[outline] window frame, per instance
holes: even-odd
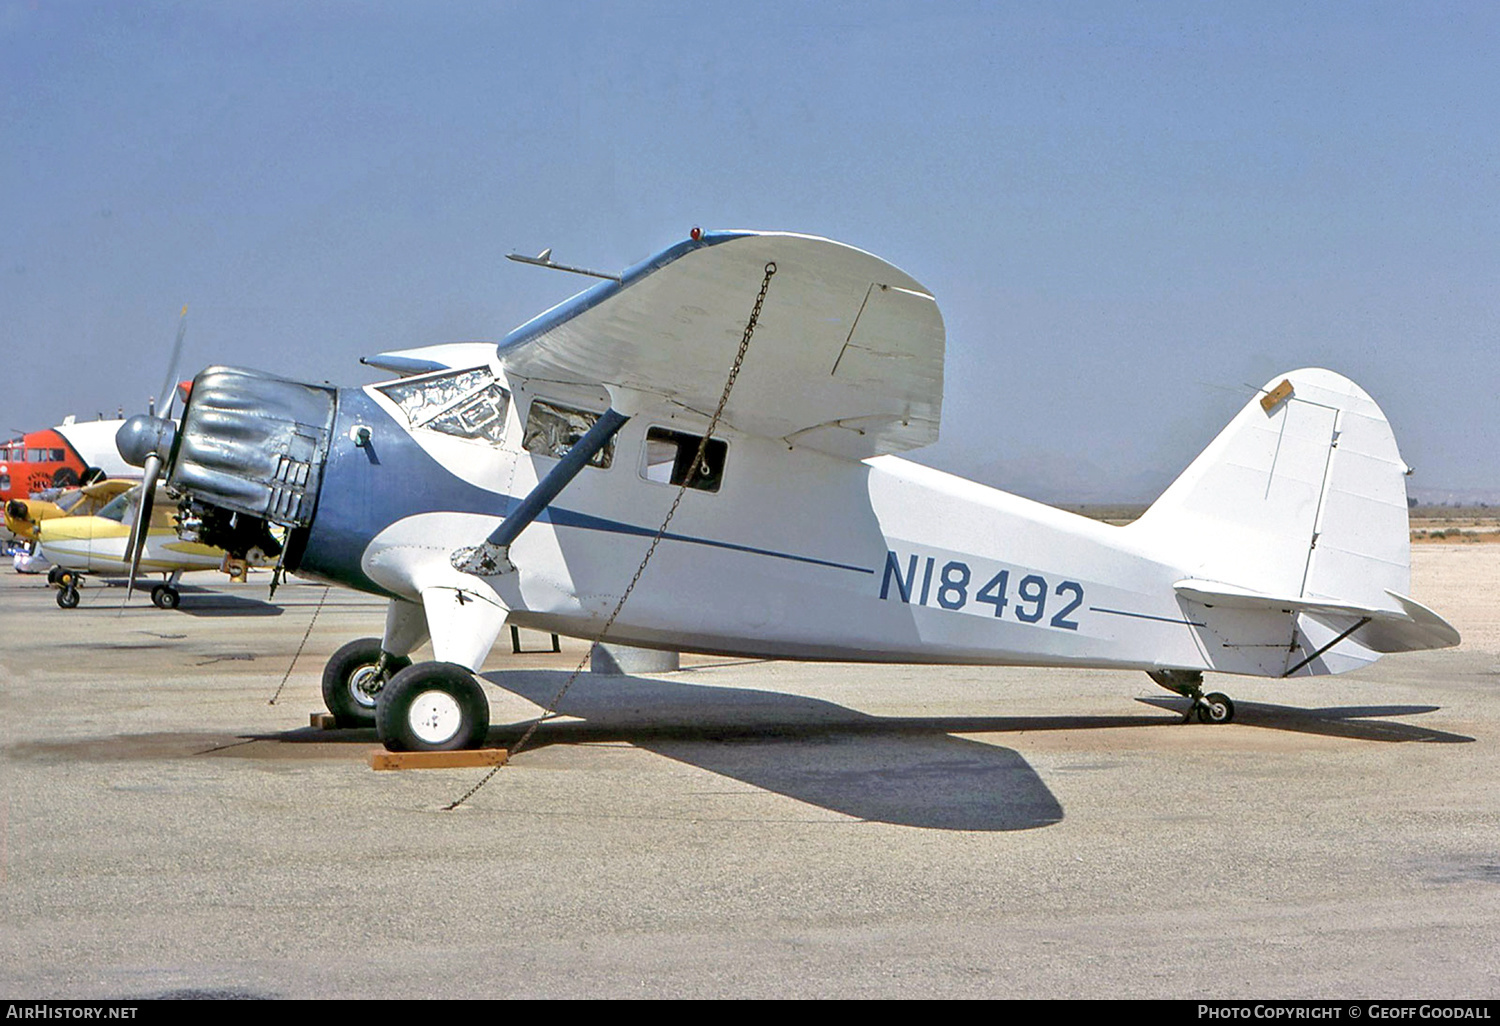
[[[514,392],[503,383],[490,366],[480,365],[475,367],[454,368],[382,382],[371,386],[400,413],[411,431],[423,430],[451,438],[496,447],[503,446],[510,429],[509,422],[510,412],[516,401]],[[445,402],[420,406],[409,412],[401,400],[387,390],[415,386],[419,387],[425,383],[477,373],[482,372],[489,377],[486,382]],[[492,389],[498,393],[505,406],[492,422],[499,425],[495,438],[485,433],[459,433],[436,426],[438,421],[451,417],[462,419],[461,412],[478,397]]]
[[[660,424],[652,424],[647,427],[642,437],[641,454],[638,470],[640,478],[648,483],[676,488],[682,486],[682,481],[673,479],[683,452],[682,441],[691,439],[693,455],[705,436]],[[712,468],[714,462],[712,457],[716,447],[721,455],[717,468],[717,473],[712,489],[688,482],[688,489],[696,493],[713,495],[720,494],[723,490],[730,449],[729,440],[721,436],[711,436],[704,453],[704,464]],[[678,450],[672,461],[672,469],[665,482],[648,476],[650,449],[653,431],[674,437],[657,440],[678,443]]]

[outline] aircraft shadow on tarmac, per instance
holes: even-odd
[[[234,617],[253,616],[274,617],[283,615],[283,608],[267,601],[246,596],[224,594],[220,592],[204,592],[203,594],[190,596],[185,594],[177,611],[191,616],[202,617],[214,617],[225,616]]]
[[[1170,716],[881,717],[826,701],[778,692],[693,684],[688,681],[584,674],[568,690],[556,707],[559,718],[542,722],[527,747],[618,741],[822,808],[870,821],[936,829],[1011,831],[1048,826],[1063,819],[1062,805],[1024,758],[1009,748],[953,736],[957,734],[1156,727],[1179,722],[1186,706],[1180,698],[1138,698]],[[1255,727],[1371,741],[1461,743],[1473,738],[1414,725],[1373,720],[1434,712],[1438,706],[1373,706],[1303,709],[1242,701],[1233,726],[1183,728],[1213,731]],[[542,707],[550,705],[569,676],[564,671],[492,671],[484,680]],[[303,729],[257,740],[282,742],[375,741],[373,730],[328,732]],[[491,727],[489,744],[513,746],[530,721]]]
[[[950,736],[954,732],[990,730],[990,719],[876,717],[818,699],[781,693],[625,676],[581,675],[558,704],[557,714],[582,720],[542,722],[527,745],[533,749],[554,744],[618,741],[822,808],[865,820],[936,829],[1011,831],[1052,825],[1063,818],[1062,806],[1024,758],[1012,749]],[[560,671],[509,671],[486,675],[487,682],[545,707],[551,703],[569,675]],[[525,724],[492,727],[491,743],[514,744]]]
[[[623,742],[749,785],[862,820],[935,829],[1010,831],[1048,826],[1063,819],[1061,804],[1022,755],[1006,747],[952,736],[956,734],[1156,727],[1179,722],[1186,706],[1176,698],[1137,698],[1167,715],[882,717],[806,696],[673,680],[584,674],[557,703],[559,717],[540,723],[527,748],[606,741]],[[257,758],[328,758],[330,748],[376,743],[374,729],[328,731],[302,728],[267,735],[154,735],[14,745],[7,752],[23,758],[101,760],[224,755]],[[1435,712],[1440,706],[1365,706],[1304,709],[1241,701],[1234,725],[1182,729],[1224,731],[1255,727],[1382,742],[1463,743],[1474,738],[1387,719]],[[544,708],[550,705],[569,676],[562,671],[494,671],[484,680]],[[516,743],[530,720],[491,727],[489,743],[509,747]]]

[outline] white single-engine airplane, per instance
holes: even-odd
[[[1389,653],[1456,645],[1457,631],[1409,596],[1409,543],[1403,462],[1383,413],[1359,387],[1329,370],[1299,370],[1272,380],[1135,524],[1110,526],[898,459],[938,437],[945,335],[936,301],[915,279],[865,251],[803,234],[693,231],[692,236],[521,325],[494,348],[440,347],[444,357],[424,362],[422,349],[371,361],[407,375],[381,384],[337,390],[244,370],[211,367],[196,378],[179,434],[165,420],[134,417],[119,434],[122,456],[146,470],[147,490],[165,466],[187,533],[242,557],[275,523],[289,529],[285,568],[390,598],[383,637],[345,645],[325,669],[324,696],[341,723],[375,723],[387,748],[439,750],[479,745],[488,731],[488,702],[473,675],[505,623],[588,638],[597,635],[661,529],[653,560],[608,632],[611,642],[684,651],[809,660],[1138,668],[1188,699],[1202,722],[1232,719],[1232,701],[1200,690],[1203,670],[1285,678],[1344,672]],[[430,637],[433,660],[411,664],[410,654]]]

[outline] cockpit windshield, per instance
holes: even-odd
[[[122,523],[131,503],[134,491],[121,493],[101,509],[96,515],[102,518]]]
[[[397,404],[413,428],[423,428],[458,437],[498,443],[503,435],[510,396],[498,383],[489,369],[485,367],[408,379],[377,387],[379,391]]]

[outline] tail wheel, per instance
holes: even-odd
[[[391,751],[445,751],[475,748],[483,744],[489,729],[489,706],[482,689],[468,669],[453,663],[425,662],[412,665],[393,676],[381,691],[377,707],[377,728],[381,741]]]
[[[159,609],[170,610],[178,608],[180,601],[180,595],[177,590],[166,584],[159,584],[152,589],[151,596],[153,602]]]
[[[1233,701],[1225,694],[1216,692],[1204,695],[1197,706],[1197,715],[1200,723],[1209,724],[1222,724],[1231,722],[1234,718],[1235,710]]]
[[[56,602],[59,607],[65,609],[72,609],[78,607],[80,595],[77,588],[71,585],[65,585],[56,592]]]
[[[341,728],[375,727],[377,698],[391,675],[411,665],[410,658],[386,655],[384,666],[381,666],[382,647],[380,638],[363,638],[348,643],[336,651],[325,666],[322,681],[322,691],[326,706]]]

